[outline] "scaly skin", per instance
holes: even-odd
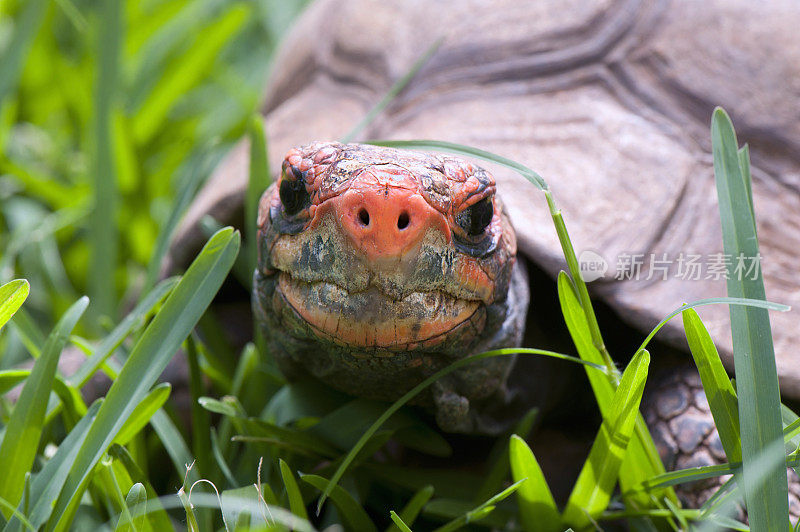
[[[485,170],[455,158],[358,144],[316,143],[288,151],[279,180],[263,194],[259,208],[259,261],[254,280],[254,309],[283,371],[291,378],[308,373],[349,394],[384,400],[395,400],[427,376],[464,356],[494,348],[520,345],[528,302],[527,281],[516,261],[515,233],[495,193],[495,181]],[[482,406],[494,408],[506,401],[505,381],[514,357],[497,357],[475,363],[438,382],[418,403],[434,408],[439,426],[448,431],[495,432],[499,429]]]

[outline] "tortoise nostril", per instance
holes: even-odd
[[[407,212],[402,212],[399,217],[397,222],[397,226],[399,230],[403,230],[408,227],[408,226],[410,222],[409,216]]]
[[[364,226],[368,226],[370,222],[370,217],[368,211],[363,208],[359,211],[358,216],[360,223]]]

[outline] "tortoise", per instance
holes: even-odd
[[[288,151],[279,180],[263,194],[259,207],[258,236],[259,258],[253,281],[253,309],[282,371],[290,378],[308,373],[347,393],[379,400],[395,400],[429,376],[466,355],[521,344],[529,298],[524,268],[516,266],[516,236],[497,196],[493,177],[480,167],[455,158],[357,144],[315,143]],[[493,357],[476,362],[434,383],[434,392],[427,402],[434,404],[438,426],[451,432],[499,432],[498,421],[482,411],[481,402],[491,411],[506,406],[506,382],[514,357]]]
[[[725,295],[725,279],[713,274],[712,259],[723,260],[707,126],[714,105],[723,105],[734,118],[740,138],[752,145],[754,199],[768,298],[797,307],[800,295],[795,258],[800,242],[800,111],[796,105],[800,70],[800,7],[788,1],[756,6],[724,2],[537,2],[524,5],[506,0],[461,3],[348,0],[319,0],[309,7],[289,33],[274,63],[263,106],[272,168],[280,183],[263,199],[260,224],[280,205],[282,183],[307,178],[318,153],[369,150],[355,146],[309,143],[317,139],[341,139],[436,40],[445,39],[419,72],[362,134],[362,138],[432,138],[478,146],[533,167],[546,177],[562,208],[576,249],[600,258],[606,269],[590,284],[592,294],[629,325],[645,332],[685,301]],[[670,366],[647,413],[667,467],[705,464],[722,458],[695,374]],[[510,219],[516,229],[517,258],[510,263],[552,276],[565,266],[546,208],[526,181],[503,167],[487,164],[485,174],[505,204],[493,203],[492,220]],[[184,219],[170,252],[169,265],[183,264],[203,240],[198,221],[209,212],[222,222],[241,225],[248,145],[240,142],[203,188]],[[800,339],[797,311],[771,315],[781,389],[786,399],[800,400],[800,357],[794,348]],[[491,417],[464,418],[464,405],[444,388],[436,399],[439,423],[451,430],[492,430]],[[729,370],[733,370],[727,308],[714,306],[700,310]],[[705,260],[701,275],[686,277],[679,270],[689,254]],[[684,346],[681,325],[671,322],[659,336],[678,347]],[[532,284],[531,313],[540,318],[554,312],[538,307],[540,284]],[[341,388],[347,386],[358,372],[337,374]],[[458,161],[450,164],[481,173],[480,165]],[[541,378],[530,395],[550,394]],[[287,372],[299,370],[287,349]],[[375,396],[380,390],[361,389],[351,391]],[[492,367],[492,376],[510,370]],[[326,345],[347,342],[329,337]],[[419,161],[420,155],[394,155]],[[363,343],[381,344],[374,335]],[[492,394],[483,389],[478,402]],[[518,330],[506,337],[518,341]]]

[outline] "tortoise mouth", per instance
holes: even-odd
[[[476,328],[481,301],[461,299],[441,291],[411,292],[398,299],[390,296],[373,286],[364,291],[351,292],[335,284],[324,281],[307,282],[296,279],[286,272],[279,272],[278,288],[287,304],[310,326],[321,336],[338,344],[354,347],[393,350],[408,350],[417,347],[429,347],[441,343],[454,331],[471,325]]]

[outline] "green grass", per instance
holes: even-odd
[[[0,528],[11,531],[97,528],[104,530],[229,529],[320,530],[336,522],[355,530],[443,530],[500,528],[534,530],[601,529],[623,520],[638,530],[749,528],[733,519],[735,501],[746,502],[753,530],[788,530],[785,465],[800,469],[800,421],[779,400],[767,311],[786,308],[764,300],[762,279],[729,285],[729,297],[690,302],[666,316],[633,353],[609,353],[562,216],[544,178],[524,165],[475,148],[434,141],[382,142],[399,147],[446,151],[503,164],[532,181],[531,193],[550,213],[564,253],[565,270],[557,279],[560,308],[578,356],[532,348],[497,350],[462,359],[423,382],[391,405],[354,398],[305,382],[287,383],[261,351],[258,336],[240,351],[231,346],[209,305],[231,271],[247,287],[255,259],[254,223],[258,198],[269,182],[263,124],[255,114],[274,47],[304,2],[192,0],[102,2],[30,0],[0,4],[0,80],[0,250],[0,380]],[[566,504],[558,505],[536,457],[535,410],[494,444],[482,467],[451,466],[454,449],[427,417],[404,405],[441,377],[480,358],[514,355],[545,356],[584,366],[602,421]],[[666,473],[638,408],[647,381],[650,341],[664,323],[680,314],[729,463]],[[246,194],[244,239],[229,227],[210,232],[208,243],[183,275],[158,282],[161,264],[182,214],[227,148],[247,134],[251,141],[251,180]],[[721,109],[714,114],[711,131],[726,253],[758,253],[747,151],[739,149],[730,121]],[[709,304],[730,304],[738,380],[733,386],[694,307]],[[188,355],[190,429],[176,413],[173,387],[156,381],[179,347]],[[671,486],[726,474],[735,475],[701,509],[681,509]],[[353,124],[353,137],[386,106],[437,49],[437,40],[371,113]],[[79,392],[98,373],[112,381],[105,396],[86,406]],[[66,347],[86,355],[77,372],[67,377],[55,366]],[[391,451],[399,446],[419,459],[409,463]],[[621,372],[614,360],[632,359]]]

